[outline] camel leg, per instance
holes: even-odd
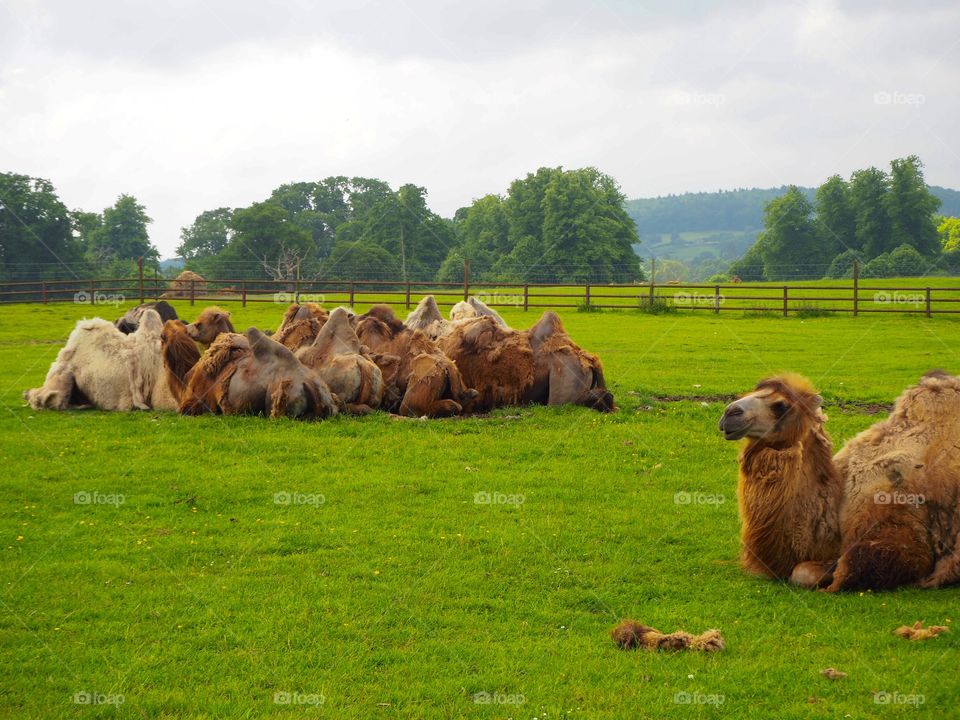
[[[372,413],[376,410],[369,405],[361,403],[347,403],[344,408],[348,414],[355,415],[367,415]]]
[[[924,557],[923,549],[918,547],[896,542],[892,540],[868,540],[855,543],[839,559],[832,581],[825,591],[830,592],[853,590],[888,590],[918,582],[929,570],[929,556]]]
[[[960,546],[954,552],[939,559],[936,564],[932,573],[920,582],[920,586],[926,588],[933,588],[960,583]]]
[[[819,561],[804,561],[795,566],[789,579],[791,584],[810,589],[815,589],[827,586],[832,582],[834,569],[836,563]]]

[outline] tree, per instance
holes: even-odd
[[[840,279],[852,277],[854,263],[859,261],[862,265],[863,259],[860,252],[854,250],[846,250],[835,257],[831,263],[825,277],[835,279]]]
[[[894,277],[918,277],[924,275],[932,267],[928,258],[924,258],[912,245],[906,243],[894,249],[889,255],[889,261]]]
[[[871,259],[871,260],[864,265],[861,273],[864,278],[887,278],[895,276],[896,274],[888,253],[883,253]]]
[[[922,255],[930,257],[939,254],[940,249],[934,215],[942,202],[930,193],[924,180],[922,163],[915,154],[906,158],[893,160],[891,166],[889,190],[884,199],[884,206],[890,217],[891,234],[890,245],[897,246],[905,244],[912,246]]]
[[[850,195],[856,223],[855,239],[856,243],[853,249],[862,250],[867,258],[872,258],[892,249],[891,241],[892,231],[890,219],[885,200],[889,185],[889,179],[885,172],[872,167],[865,170],[858,170],[852,174],[850,184]]]
[[[797,186],[791,186],[784,195],[767,203],[764,214],[765,229],[759,241],[765,276],[771,280],[779,280],[821,276],[831,256],[825,255],[812,215],[814,208]]]
[[[856,221],[851,201],[849,185],[838,175],[833,175],[816,190],[815,208],[818,232],[824,253],[832,257],[841,252],[856,246]]]
[[[73,265],[81,257],[82,245],[73,235],[71,214],[60,200],[52,184],[48,180],[10,173],[0,173],[0,278],[35,277],[39,275],[50,277],[61,275],[76,276],[78,269]]]
[[[224,251],[218,256],[221,261],[227,263],[246,263],[248,267],[256,267],[258,272],[267,277],[292,281],[313,257],[314,248],[310,234],[290,220],[289,213],[276,201],[268,200],[234,211],[230,223],[233,235]]]
[[[952,269],[960,269],[960,218],[954,217],[941,217],[937,229],[938,234],[944,258],[948,267]]]
[[[732,263],[728,269],[728,273],[733,277],[737,277],[746,282],[756,282],[766,280],[763,259],[761,252],[761,238],[760,238],[737,260]]]
[[[394,280],[400,276],[400,269],[395,257],[385,249],[369,242],[361,241],[353,242],[338,240],[323,267],[323,276],[350,279],[377,279]]]
[[[90,252],[96,261],[132,261],[142,257],[146,260],[156,263],[159,259],[158,250],[150,243],[147,226],[152,220],[146,215],[145,208],[132,195],[122,194],[114,205],[104,210],[102,216],[102,225],[92,234]]]
[[[181,241],[176,250],[178,256],[188,260],[208,257],[220,253],[227,245],[231,236],[231,223],[233,212],[230,208],[221,207],[213,210],[205,211],[198,216],[190,226],[181,229]]]

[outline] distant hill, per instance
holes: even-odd
[[[788,187],[782,186],[778,188],[762,188],[740,189],[708,193],[704,192],[628,200],[626,204],[627,213],[634,219],[642,243],[636,248],[639,254],[646,257],[652,256],[690,261],[708,256],[731,260],[740,256],[756,239],[757,233],[763,228],[763,209],[766,203],[784,193]],[[950,216],[960,216],[960,191],[931,185],[930,191],[941,200],[940,213]],[[801,188],[812,201],[816,188]]]
[[[175,258],[162,259],[159,264],[161,270],[174,269],[178,270],[184,267],[185,261],[181,258]]]

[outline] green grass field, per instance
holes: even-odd
[[[826,596],[747,576],[737,564],[736,444],[723,441],[715,426],[726,397],[750,388],[760,377],[786,368],[809,375],[825,394],[828,425],[838,445],[882,416],[876,412],[932,366],[960,372],[960,322],[950,318],[879,316],[780,319],[686,313],[652,316],[636,312],[562,313],[568,330],[581,345],[601,355],[620,411],[606,416],[580,408],[508,408],[485,418],[420,421],[377,415],[309,424],[253,418],[183,417],[165,413],[35,412],[21,406],[21,390],[38,385],[72,326],[89,307],[63,304],[0,307],[0,496],[6,509],[0,518],[0,716],[14,718],[227,718],[296,717],[361,718],[957,717],[960,712],[959,634],[911,644],[891,634],[904,622],[955,623],[960,589]],[[628,616],[667,631],[721,628],[729,647],[711,657],[617,651],[607,632]],[[237,327],[276,327],[282,306],[231,305]],[[515,328],[530,325],[538,315],[509,309],[505,317]],[[819,674],[828,665],[849,674],[834,683]],[[99,307],[111,320],[126,308]]]

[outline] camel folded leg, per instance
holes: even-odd
[[[896,538],[860,541],[848,548],[838,560],[832,581],[825,591],[830,592],[857,590],[891,590],[901,586],[915,584],[928,574],[930,569],[930,558],[928,550],[916,544],[898,542]]]
[[[813,561],[804,561],[795,566],[789,579],[790,584],[810,589],[815,589],[829,586],[833,580],[833,574],[836,564],[835,562]]]

